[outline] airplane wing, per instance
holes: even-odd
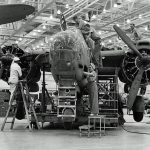
[[[35,8],[33,6],[22,4],[12,4],[8,5],[0,5],[0,25],[3,24],[5,24],[21,20],[27,18],[25,17],[31,14],[35,11]]]

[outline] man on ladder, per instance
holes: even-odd
[[[8,82],[10,86],[10,93],[11,91],[10,100],[11,100],[14,93],[17,85],[19,81],[19,79],[22,75],[21,67],[19,65],[20,59],[18,57],[14,57],[14,58],[10,67],[10,76]],[[14,105],[16,103],[14,100]]]
[[[28,103],[30,104],[31,112],[32,110],[35,120],[38,129],[40,128],[37,117],[35,112],[34,105],[31,99],[31,98],[27,84],[27,81],[25,80],[19,80],[19,79],[22,75],[21,67],[20,67],[18,63],[19,63],[20,59],[18,57],[14,57],[13,61],[10,68],[10,76],[9,80],[11,96],[10,95],[9,107],[6,114],[4,121],[1,128],[1,130],[2,132],[6,123],[11,123],[11,129],[13,129],[13,127],[15,120],[17,111],[19,108],[19,106],[17,106],[20,103],[15,102],[15,94],[20,88],[21,95],[23,100],[23,104],[24,106],[27,119],[28,124],[29,126],[29,130],[32,131],[31,125],[30,122],[29,113]],[[11,122],[7,122],[7,119],[12,105],[14,105],[15,107],[14,115],[12,120]],[[24,90],[26,90],[26,94],[25,95]]]

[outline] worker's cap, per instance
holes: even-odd
[[[17,57],[14,57],[13,60],[15,61],[19,61],[21,60]]]
[[[95,69],[95,65],[92,63],[90,63],[90,65],[93,69],[94,70]]]

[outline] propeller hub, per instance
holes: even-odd
[[[138,57],[135,59],[135,63],[138,69],[140,69],[141,67],[145,70],[143,71],[146,71],[150,69],[150,57],[148,56],[143,56],[142,58]]]

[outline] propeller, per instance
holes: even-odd
[[[127,106],[129,110],[131,110],[133,105],[138,92],[140,85],[141,81],[144,71],[143,67],[141,67],[138,72],[133,82],[132,83],[131,90],[130,88],[129,95],[127,103]]]
[[[132,83],[131,88],[129,92],[129,94],[127,106],[129,110],[131,110],[137,95],[138,91],[140,87],[141,82],[144,71],[144,66],[145,68],[148,64],[149,66],[150,61],[150,57],[146,56],[144,56],[139,52],[137,48],[133,43],[131,39],[117,26],[115,24],[113,27],[114,29],[122,40],[123,40],[125,44],[127,44],[128,47],[138,56],[140,61],[141,61],[142,65],[139,68],[139,70],[135,78],[134,77],[134,81]]]
[[[138,51],[136,47],[128,36],[116,25],[113,26],[113,27],[119,36],[124,42],[126,44],[127,44],[128,47],[132,50],[141,58],[142,58],[142,54]]]

